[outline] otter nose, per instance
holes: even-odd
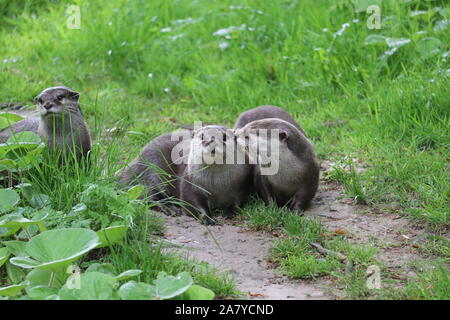
[[[45,103],[44,106],[45,109],[47,110],[53,107],[54,105],[51,103]]]

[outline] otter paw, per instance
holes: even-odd
[[[214,225],[218,222],[216,220],[212,218],[205,215],[201,217],[201,220],[204,225]]]

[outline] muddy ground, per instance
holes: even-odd
[[[282,275],[279,270],[273,268],[268,261],[269,251],[274,236],[260,231],[253,231],[230,220],[222,225],[213,226],[209,228],[214,235],[221,248],[212,239],[211,234],[207,232],[206,228],[193,218],[186,216],[168,217],[165,238],[170,242],[184,246],[182,254],[208,263],[224,271],[228,271],[237,278],[238,290],[244,292],[246,299],[336,299],[341,297],[333,287],[332,281],[322,278],[310,281],[291,279]],[[409,219],[403,218],[391,212],[382,212],[363,205],[353,205],[351,199],[342,198],[342,188],[338,183],[322,183],[310,209],[306,210],[305,215],[316,216],[320,218],[329,231],[345,232],[353,243],[370,243],[375,244],[378,250],[378,259],[384,262],[388,269],[398,275],[399,278],[404,278],[412,274],[408,262],[419,257],[419,253],[414,246],[415,241],[423,237],[424,231],[422,227],[413,224]],[[323,166],[322,170],[328,170],[327,166]]]

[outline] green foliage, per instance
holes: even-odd
[[[4,189],[0,189],[0,213],[3,213],[8,211],[14,208],[14,206],[18,203],[19,199],[19,195],[13,190]]]
[[[100,244],[99,242],[98,248],[109,246],[118,243],[122,242],[121,241],[125,236],[127,232],[127,226],[120,225],[118,226],[114,226],[110,227],[97,231],[97,235],[99,239]]]
[[[117,281],[113,276],[105,274],[98,272],[88,272],[80,275],[80,280],[79,286],[72,287],[67,283],[59,290],[58,295],[62,300],[109,300],[113,299],[113,290],[115,285]]]
[[[185,272],[180,273],[176,276],[172,276],[168,275],[164,272],[160,272],[154,282],[154,285],[150,285],[142,282],[138,283],[134,281],[130,281],[122,285],[119,290],[119,296],[124,300],[152,300],[171,299],[206,300],[210,300],[214,298],[214,293],[209,289],[196,285],[192,285],[193,281],[189,273]]]
[[[5,112],[6,113],[0,113],[0,130],[10,126],[16,122],[17,122],[23,119],[21,116],[13,113],[9,113]]]
[[[16,257],[11,259],[12,264],[25,268],[51,269],[55,271],[67,266],[80,257],[100,244],[99,239],[96,233],[88,229],[73,228],[71,229],[59,229],[46,231],[30,239],[25,246],[25,251],[30,257]]]
[[[346,157],[336,163],[335,163],[329,171],[327,171],[326,179],[334,180],[338,181],[343,184],[346,192],[346,195],[354,199],[355,203],[362,204],[367,204],[368,200],[366,193],[366,191],[359,173],[358,173],[354,163],[353,163],[352,159]]]
[[[11,172],[17,172],[21,173],[22,171],[27,170],[40,163],[42,153],[44,146],[39,136],[32,132],[25,131],[13,135],[5,142],[7,143],[0,144],[0,170],[7,170]]]
[[[24,102],[31,105],[34,97],[48,85],[67,85],[81,92],[81,104],[93,135],[92,166],[88,168],[76,165],[62,168],[54,162],[45,160],[45,147],[29,134],[0,145],[0,171],[7,169],[13,174],[5,180],[13,188],[13,177],[32,185],[0,192],[0,198],[15,193],[19,196],[0,202],[0,220],[11,224],[0,228],[0,239],[7,241],[13,239],[27,240],[48,228],[86,228],[94,231],[124,225],[129,232],[119,243],[103,249],[112,251],[98,259],[82,257],[81,263],[112,262],[116,270],[143,269],[139,281],[151,284],[161,269],[173,275],[188,270],[195,280],[222,296],[234,293],[234,283],[216,273],[164,254],[149,245],[148,235],[162,232],[162,221],[139,199],[143,192],[139,187],[126,192],[115,188],[113,175],[118,168],[137,155],[139,149],[153,137],[197,120],[231,126],[240,111],[258,105],[275,103],[293,114],[311,138],[321,159],[339,159],[328,177],[342,183],[348,196],[359,202],[375,206],[394,201],[399,204],[403,213],[436,227],[449,227],[448,151],[449,121],[449,9],[446,1],[343,0],[339,1],[243,1],[231,4],[218,1],[131,1],[119,0],[98,2],[83,0],[74,1],[81,8],[81,29],[67,29],[67,8],[73,1],[43,1],[20,0],[0,2],[0,45],[2,49],[0,102]],[[326,263],[306,242],[323,240],[324,233],[315,223],[290,216],[280,217],[278,208],[254,206],[241,212],[255,228],[284,233],[289,238],[278,241],[273,254],[292,274],[313,276],[342,269],[343,264]],[[324,241],[323,246],[355,257],[362,265],[371,260],[371,250],[354,253],[331,241]],[[368,29],[366,23],[369,15],[366,11],[369,4],[381,5],[382,29]],[[7,278],[1,283],[18,285],[25,276],[7,261],[0,270],[7,269]],[[44,286],[26,293],[31,297],[56,297]],[[20,118],[11,114],[0,114],[0,130]],[[431,254],[446,254],[441,241],[422,249]],[[344,280],[346,284],[362,283],[364,273],[360,269]],[[44,213],[48,215],[38,224],[28,224]],[[360,163],[368,164],[365,172],[357,170]],[[112,136],[104,129],[117,128]],[[434,295],[427,288],[422,295]]]
[[[407,299],[417,299],[424,300],[422,299],[433,300],[450,300],[450,283],[449,270],[442,266],[436,266],[430,270],[424,270],[418,274],[418,279],[410,279],[405,289],[405,294]]]

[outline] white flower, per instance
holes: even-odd
[[[220,29],[213,33],[214,36],[224,36],[234,31],[239,30],[243,30],[246,28],[246,24],[242,24],[242,25],[238,27],[235,26],[231,26],[227,28]]]
[[[229,47],[229,42],[225,41],[221,41],[221,43],[220,41],[218,45],[219,47],[219,48],[223,50]]]
[[[333,36],[333,37],[340,36],[344,33],[344,31],[351,25],[348,23],[344,23],[341,27],[341,29],[334,33]]]

